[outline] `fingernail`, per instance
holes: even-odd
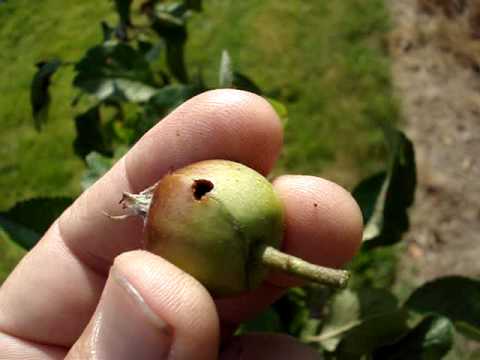
[[[137,289],[121,274],[113,267],[100,303],[95,324],[93,346],[95,353],[95,359],[121,359],[167,359],[171,345],[173,332],[171,327],[151,309]]]

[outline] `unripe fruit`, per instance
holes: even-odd
[[[257,288],[265,278],[269,267],[280,269],[311,280],[326,282],[339,286],[343,286],[349,276],[346,272],[318,267],[291,256],[282,253],[275,249],[280,247],[283,233],[283,207],[270,182],[257,172],[241,164],[224,160],[208,160],[192,164],[168,174],[152,187],[137,195],[125,193],[123,200],[124,205],[138,215],[144,216],[147,239],[147,249],[163,257],[196,278],[212,293],[217,296],[230,296]]]

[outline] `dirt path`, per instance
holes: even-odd
[[[414,285],[439,276],[450,274],[461,274],[480,277],[480,5],[478,1],[458,0],[387,0],[394,22],[394,30],[390,38],[395,88],[401,101],[406,131],[415,143],[419,177],[419,184],[415,206],[411,213],[412,226],[407,238],[408,250],[402,262],[401,276],[414,278]]]

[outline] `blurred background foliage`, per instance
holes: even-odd
[[[228,50],[235,67],[252,78],[267,95],[284,103],[289,108],[284,151],[274,174],[291,172],[321,175],[350,189],[361,178],[382,168],[385,157],[382,131],[375,125],[377,121],[397,122],[398,112],[392,92],[388,58],[385,47],[389,21],[383,0],[346,0],[341,2],[267,1],[231,1],[211,0],[204,2],[202,13],[194,13],[188,23],[189,36],[185,56],[188,68],[202,73],[207,83],[216,83],[222,50]],[[113,2],[106,1],[48,0],[37,2],[19,0],[6,2],[0,5],[0,45],[3,50],[0,56],[0,90],[3,95],[0,101],[0,190],[0,211],[10,208],[15,202],[38,196],[76,196],[81,192],[80,181],[85,164],[75,154],[72,145],[75,135],[74,112],[70,104],[76,94],[71,85],[74,74],[71,67],[65,67],[52,78],[50,117],[42,132],[37,133],[33,127],[29,98],[30,82],[36,70],[34,64],[45,59],[60,58],[66,61],[77,61],[91,45],[101,42],[102,34],[99,24],[103,20],[114,24],[117,20]],[[0,235],[0,281],[5,277],[24,252]],[[392,277],[393,252],[388,255],[384,252],[378,257],[391,259],[384,266],[385,280]]]

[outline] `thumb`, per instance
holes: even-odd
[[[95,313],[81,336],[71,349],[66,359],[88,359],[94,354],[95,359],[134,359],[138,360],[157,359],[184,359],[216,359],[218,350],[219,336],[218,316],[212,299],[206,290],[193,278],[171,264],[159,257],[144,251],[134,251],[117,256],[112,268]]]

